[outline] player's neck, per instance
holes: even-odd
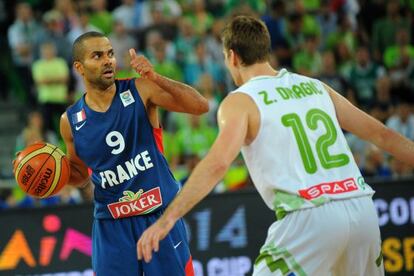
[[[271,67],[271,65],[267,62],[263,63],[258,63],[248,66],[239,68],[239,72],[241,77],[242,82],[245,83],[248,81],[252,78],[259,76],[276,76],[278,73],[278,71]]]
[[[101,89],[92,85],[85,84],[86,88],[86,91],[85,100],[88,107],[95,111],[100,112],[104,112],[108,110],[111,104],[116,91],[116,87],[115,82],[114,84],[110,86],[106,89]]]

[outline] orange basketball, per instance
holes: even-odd
[[[29,146],[19,153],[14,164],[15,174],[15,179],[22,190],[33,197],[42,198],[50,197],[60,191],[68,182],[70,175],[70,168],[68,159],[62,151],[57,147],[51,144],[40,142]]]

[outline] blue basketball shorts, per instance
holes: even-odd
[[[114,220],[112,219],[95,219],[93,224],[92,235],[93,244],[92,253],[92,264],[94,272],[96,276],[127,276],[131,275],[160,276],[184,276],[194,275],[191,257],[188,244],[186,230],[183,221],[179,220],[164,240],[160,241],[159,251],[153,253],[152,260],[148,263],[142,260],[137,260],[137,255],[136,244],[142,233],[160,217],[163,211],[161,210],[147,215],[137,216]]]

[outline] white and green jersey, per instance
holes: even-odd
[[[242,148],[242,153],[255,186],[268,206],[275,211],[278,218],[282,217],[288,212],[300,209],[318,206],[331,200],[357,197],[374,194],[373,190],[366,184],[354,160],[338,122],[333,103],[328,93],[320,81],[300,75],[291,73],[284,69],[275,76],[260,76],[253,78],[232,93],[247,93],[255,102],[260,113],[260,127],[256,138],[251,144]]]

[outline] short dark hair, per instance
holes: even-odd
[[[226,51],[231,49],[240,57],[242,64],[248,66],[260,62],[264,62],[269,59],[270,47],[270,35],[266,26],[262,21],[251,16],[241,15],[233,18],[225,27],[222,32],[222,36],[221,36],[224,47]]]
[[[81,62],[83,60],[84,52],[83,42],[91,38],[95,38],[106,37],[105,35],[99,32],[91,31],[92,32],[87,32],[79,36],[74,42],[72,48],[72,56],[73,62],[77,61]]]

